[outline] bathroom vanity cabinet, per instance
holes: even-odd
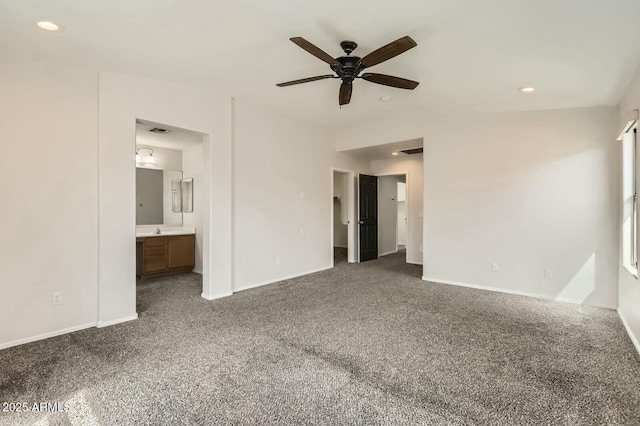
[[[142,265],[137,275],[141,278],[148,278],[178,273],[191,272],[195,265],[195,235],[189,234],[187,235],[174,235],[142,237],[137,237],[136,242],[142,245],[141,251]]]

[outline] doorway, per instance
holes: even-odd
[[[408,231],[407,210],[408,212],[407,181],[407,173],[402,174],[384,175],[378,175],[378,237],[379,257],[395,254],[401,255],[406,260],[406,244]]]
[[[190,282],[194,292],[201,294],[208,279],[209,269],[204,267],[206,223],[210,214],[206,207],[209,197],[204,185],[209,173],[206,165],[205,144],[209,143],[209,137],[205,134],[164,124],[137,119],[135,140],[136,166],[136,270],[138,289],[152,278],[157,285],[170,284],[181,274],[180,279]],[[138,303],[138,310],[147,304]]]
[[[357,242],[355,214],[356,210],[355,195],[355,173],[350,170],[331,168],[331,186],[332,190],[331,211],[331,252],[332,266],[342,263],[354,263],[358,261],[357,256]]]

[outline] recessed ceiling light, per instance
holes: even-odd
[[[379,98],[379,100],[382,102],[388,102],[392,100],[393,99],[389,96],[384,96]]]
[[[37,26],[41,29],[48,31],[54,32],[59,31],[61,30],[61,26],[58,25],[50,20],[41,20],[37,22]]]
[[[400,154],[397,152],[392,152],[392,156],[397,156]]]
[[[521,93],[532,93],[536,91],[537,90],[533,87],[522,87],[518,89]]]

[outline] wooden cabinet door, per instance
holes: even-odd
[[[186,235],[184,236],[175,236],[168,239],[168,269],[194,267],[195,265],[195,239],[193,235]]]

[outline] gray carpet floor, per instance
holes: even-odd
[[[376,425],[425,424],[429,425],[640,424],[640,360],[615,312],[510,295],[424,282],[420,280],[421,267],[405,264],[403,252],[357,266],[338,260],[334,269],[239,293],[213,302],[202,299],[200,276],[192,274],[143,281],[137,286],[139,320],[102,329],[91,329],[0,351],[0,402],[67,402],[69,412],[20,414],[0,412],[0,424],[159,425],[187,424]]]

